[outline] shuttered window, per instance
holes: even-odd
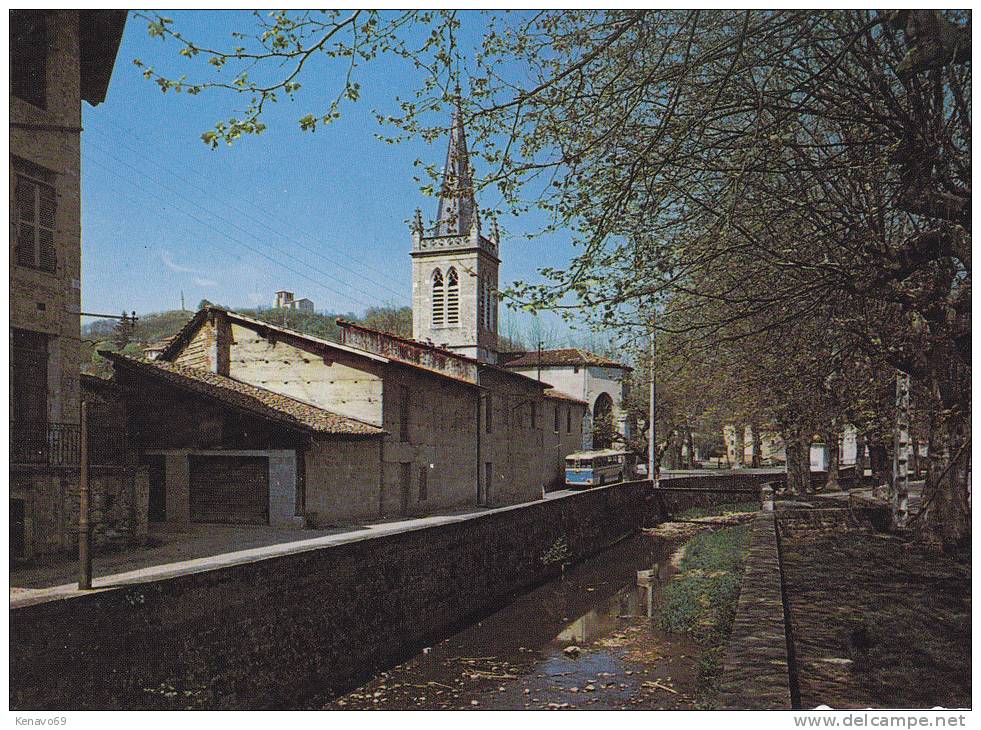
[[[422,466],[419,470],[418,497],[420,501],[426,500],[428,496],[428,466]]]
[[[55,174],[36,165],[14,158],[15,180],[15,199],[16,209],[14,217],[17,223],[16,257],[18,265],[54,273],[56,269],[55,237],[57,204],[54,184]]]

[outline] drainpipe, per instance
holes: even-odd
[[[478,388],[476,400],[476,461],[475,465],[476,481],[476,500],[477,506],[480,506],[480,500],[481,492],[480,488],[481,470],[481,412],[482,390],[479,389],[480,383],[480,365],[475,368],[476,372],[476,384]],[[485,502],[487,501],[485,492]],[[485,490],[487,489],[487,485],[485,485]]]

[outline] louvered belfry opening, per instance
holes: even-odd
[[[443,326],[445,322],[445,295],[444,280],[441,272],[438,268],[433,272],[432,291],[432,327],[439,327]]]
[[[459,325],[459,282],[457,272],[455,268],[450,268],[447,274],[446,321],[448,325]]]

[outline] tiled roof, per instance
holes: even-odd
[[[628,370],[633,369],[628,366],[578,348],[567,348],[565,349],[543,350],[540,354],[536,351],[512,354],[518,356],[504,362],[503,366],[508,368],[519,367],[534,367],[540,364],[544,366],[592,366],[618,368]]]
[[[170,383],[186,390],[203,395],[226,405],[302,430],[325,434],[365,437],[382,435],[385,431],[372,425],[319,408],[310,404],[211,372],[160,360],[148,361],[116,353],[103,351],[99,353],[118,364]]]
[[[554,388],[550,388],[544,391],[544,396],[548,398],[569,401],[584,405],[588,405],[589,404],[585,401],[568,394]]]

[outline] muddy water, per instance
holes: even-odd
[[[521,597],[503,609],[390,670],[381,673],[359,688],[340,697],[324,698],[313,705],[331,709],[535,709],[690,708],[696,690],[698,649],[688,641],[656,631],[651,616],[657,612],[658,590],[673,572],[669,557],[680,543],[641,533],[568,570],[565,575]]]

